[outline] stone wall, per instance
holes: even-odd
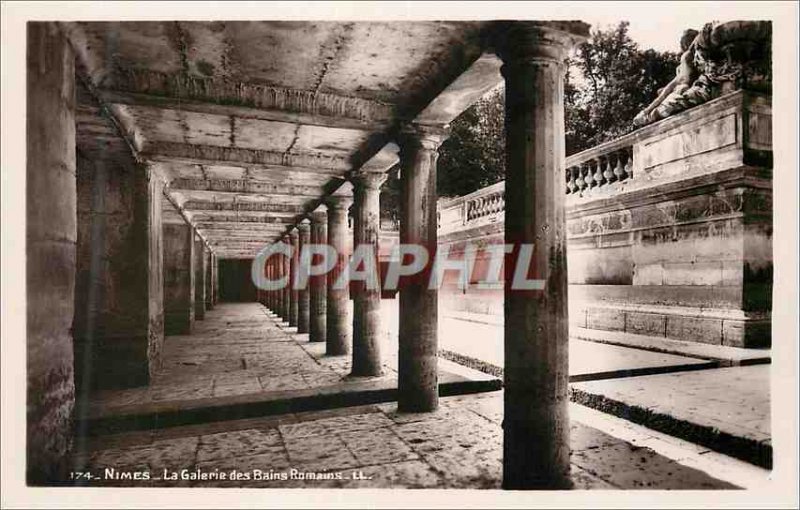
[[[39,484],[61,479],[67,470],[66,459],[71,447],[71,435],[74,401],[72,324],[74,303],[76,227],[74,56],[66,39],[55,24],[28,22],[27,96],[26,243],[27,327],[27,479],[29,484]]]
[[[632,179],[588,187],[568,195],[568,216],[570,295],[570,319],[573,325],[593,329],[615,330],[723,345],[757,347],[770,345],[770,323],[772,271],[771,136],[770,97],[741,91],[720,98],[635,132],[629,142],[632,146]],[[591,156],[603,169],[606,155],[618,147],[599,147]],[[590,163],[588,173],[597,164]]]
[[[205,309],[208,310],[214,307],[214,271],[213,267],[214,261],[213,254],[210,250],[206,250],[205,255]]]
[[[195,239],[194,253],[195,275],[195,287],[194,291],[195,307],[195,319],[201,320],[205,319],[206,300],[206,246],[202,239],[198,235]]]
[[[161,335],[159,313],[150,307],[160,305],[160,298],[149,294],[158,292],[151,285],[151,278],[141,278],[144,274],[156,276],[160,268],[160,262],[150,248],[151,243],[158,243],[160,224],[151,224],[151,186],[146,169],[124,154],[118,157],[111,151],[105,154],[94,154],[92,160],[79,153],[77,180],[78,203],[77,207],[78,229],[74,331],[76,364],[76,384],[82,388],[111,388],[143,386],[148,383],[152,365],[158,366],[159,343]]]
[[[771,104],[770,97],[740,90],[651,125],[613,141],[567,158],[565,180],[567,216],[570,319],[573,326],[651,335],[723,345],[758,347],[771,345],[772,239],[772,202]],[[440,203],[439,247],[447,246],[453,255],[462,251],[466,241],[482,247],[503,242],[504,182],[466,196]],[[441,313],[464,312],[503,315],[503,292],[471,288],[464,292],[451,286],[441,293]],[[480,277],[486,261],[479,253],[476,276]]]
[[[162,207],[163,183],[162,176],[155,172],[152,168],[148,168],[148,263],[150,269],[148,273],[149,317],[149,338],[148,347],[149,371],[151,378],[161,365],[163,344],[164,340],[164,258],[162,215]]]
[[[194,291],[195,287],[194,254],[194,230],[188,223],[163,223],[164,267],[164,329],[166,335],[183,335],[190,334],[195,317],[195,304]]]

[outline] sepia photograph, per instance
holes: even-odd
[[[797,507],[798,180],[797,142],[798,4],[790,2],[75,2],[3,2],[2,203],[3,507],[526,507]]]

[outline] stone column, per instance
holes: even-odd
[[[274,291],[268,290],[265,293],[266,306],[270,311],[274,311],[274,300],[273,302],[274,295]],[[270,258],[266,263],[267,276],[271,280],[275,279],[274,268],[274,259]]]
[[[206,286],[205,281],[206,267],[205,269],[206,249],[204,241],[199,236],[195,236],[195,250],[194,254],[195,272],[195,318],[202,321],[205,317],[205,290]]]
[[[205,252],[206,253],[205,258],[205,305],[206,310],[209,310],[213,308],[213,254],[208,247]]]
[[[380,352],[380,306],[381,294],[380,289],[370,289],[363,285],[355,285],[354,289],[353,304],[353,349],[352,376],[382,376],[382,360]],[[386,178],[386,174],[364,172],[352,176],[354,188],[354,252],[361,245],[371,246],[376,258],[375,264],[377,269],[378,264],[377,260],[379,245],[379,201],[380,187]]]
[[[261,304],[266,308],[268,308],[267,296],[267,292],[260,288],[256,288],[257,297],[257,301]],[[269,261],[264,261],[261,270],[262,274],[267,278],[271,277],[270,276],[269,265]]]
[[[68,41],[55,23],[29,22],[27,26],[27,137],[26,200],[27,386],[27,483],[36,485],[65,480],[70,467],[67,462],[73,435],[72,419],[75,400],[73,376],[73,343],[72,332],[75,292],[76,230],[75,85],[74,55]],[[16,391],[24,391],[25,382],[18,381]]]
[[[326,342],[327,320],[327,282],[326,275],[316,275],[311,277],[309,282],[310,294],[310,318],[309,329],[311,342]],[[327,245],[328,241],[327,228],[327,214],[325,206],[321,206],[311,214],[311,243],[315,245]]]
[[[218,297],[219,289],[218,272],[218,268],[219,260],[216,254],[212,253],[211,279],[212,285],[212,303],[215,307],[219,300]]]
[[[332,196],[327,199],[328,243],[336,251],[337,257],[336,266],[328,273],[327,282],[326,315],[327,320],[326,329],[326,354],[334,356],[349,354],[352,337],[351,321],[348,304],[349,296],[349,289],[347,285],[342,289],[334,289],[334,284],[347,265],[349,256],[347,252],[348,219],[347,217],[349,208],[352,203],[352,198],[348,196]]]
[[[568,48],[588,35],[588,25],[581,22],[526,22],[501,22],[497,50],[503,61],[502,73],[506,84],[506,143],[505,242],[516,247],[506,258],[505,297],[505,364],[503,485],[504,489],[559,489],[571,487],[568,406],[568,332],[566,233],[563,201],[564,135],[563,91],[564,63]],[[516,290],[512,288],[512,272],[519,246],[532,243],[534,250],[528,277],[546,282],[544,290]]]
[[[277,305],[276,310],[276,314],[281,318],[285,317],[284,289],[276,289],[276,301]],[[283,254],[276,257],[276,262],[277,278],[280,279],[285,276],[284,267],[284,258]]]
[[[309,333],[310,307],[310,298],[309,285],[305,284],[298,292],[298,333]],[[304,219],[298,226],[299,234],[299,249],[301,254],[304,247],[310,243],[310,223],[308,219]],[[304,263],[298,258],[298,268],[307,274],[308,269],[307,265],[300,266]]]
[[[399,348],[398,371],[398,410],[410,412],[432,411],[438,408],[437,338],[438,316],[438,289],[428,289],[430,272],[437,248],[437,210],[436,165],[439,147],[446,137],[446,130],[442,127],[413,125],[404,129],[400,139],[401,177],[402,183],[401,206],[400,243],[421,246],[427,250],[430,258],[426,270],[405,281],[399,290]]]
[[[278,293],[276,290],[270,290],[269,293],[270,309],[273,313],[277,313],[278,305],[277,297]],[[270,267],[271,279],[274,280],[278,278],[278,261],[277,257],[270,258]]]
[[[298,324],[298,310],[299,294],[294,282],[298,268],[299,258],[299,238],[298,231],[295,227],[289,234],[289,243],[292,248],[292,256],[289,260],[290,270],[289,293],[290,305],[288,322],[290,327],[296,327]]]
[[[194,292],[194,230],[185,220],[173,223],[163,223],[164,265],[164,291],[165,335],[187,335],[191,333],[192,324],[195,319]]]
[[[283,312],[281,316],[284,322],[288,323],[291,315],[291,257],[282,256],[282,266],[283,274],[289,276],[287,284],[282,290],[283,304]],[[282,242],[291,246],[291,240],[287,237],[283,237]]]

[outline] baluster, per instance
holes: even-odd
[[[575,178],[575,169],[577,168],[573,166],[567,169],[567,182],[568,192],[575,194],[578,190],[577,184]]]
[[[625,151],[616,151],[616,165],[613,172],[616,177],[617,181],[622,181],[627,178],[627,174],[624,168],[622,160],[625,156]]]
[[[577,166],[577,174],[576,183],[581,193],[588,186],[584,177],[585,167],[583,166]]]
[[[571,174],[571,168],[565,168],[565,194],[570,194],[571,192],[570,178]]]
[[[603,185],[605,181],[603,174],[603,166],[601,158],[594,158],[593,163],[595,168],[595,172],[593,176],[594,181],[596,186],[599,187]]]
[[[611,183],[617,180],[617,178],[613,171],[611,160],[612,155],[610,154],[604,157],[605,163],[605,170],[603,174],[606,182]]]
[[[590,189],[596,185],[593,176],[593,171],[591,166],[591,162],[587,161],[584,165],[584,180],[586,183],[586,189]]]
[[[626,161],[624,169],[629,179],[634,179],[633,162],[633,157],[632,148],[626,148],[624,150],[626,157]]]
[[[577,193],[580,189],[577,182],[577,178],[580,176],[580,166],[574,166],[570,168],[570,177],[571,179],[570,184],[572,193]]]

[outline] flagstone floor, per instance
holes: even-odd
[[[83,484],[93,486],[289,488],[451,488],[500,489],[502,474],[502,392],[442,398],[440,409],[433,413],[411,414],[397,413],[395,403],[205,424],[91,438],[86,452],[75,458],[75,470],[90,473],[95,478]],[[579,423],[571,424],[572,472],[575,489],[731,489],[737,487],[663,456],[646,447],[637,446]],[[137,473],[147,480],[130,480]]]

